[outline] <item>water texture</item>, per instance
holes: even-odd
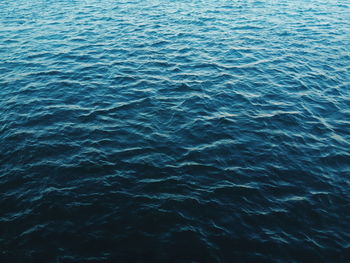
[[[350,262],[350,1],[340,0],[262,0],[258,1],[194,0],[126,0],[122,1],[102,0],[1,0],[0,8],[0,263],[29,262],[261,262]]]

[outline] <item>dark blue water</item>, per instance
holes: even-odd
[[[102,0],[1,0],[0,7],[0,263],[130,262],[350,262],[350,2],[343,0],[247,0],[243,1],[209,0],[126,0],[122,1]]]

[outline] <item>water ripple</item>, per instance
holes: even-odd
[[[350,231],[347,223],[350,218],[349,180],[350,168],[350,27],[349,4],[339,0],[249,1],[127,0],[48,1],[6,0],[0,3],[0,188],[2,195],[0,202],[0,262],[242,262],[350,262]]]

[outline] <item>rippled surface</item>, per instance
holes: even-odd
[[[3,0],[0,6],[0,262],[281,262],[350,262],[350,11],[350,2],[341,0],[239,1],[209,0],[166,0],[122,1],[100,0],[15,1]]]

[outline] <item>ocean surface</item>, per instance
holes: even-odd
[[[0,5],[0,263],[18,263],[207,262],[350,262],[350,2],[345,0],[134,0],[1,0]]]

